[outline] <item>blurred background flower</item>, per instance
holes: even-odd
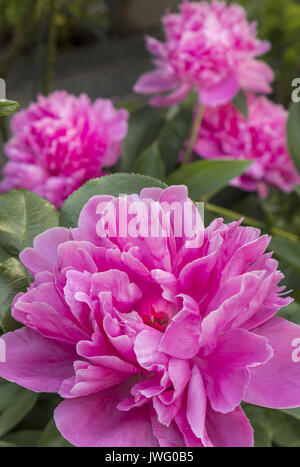
[[[134,90],[139,93],[146,94],[157,94],[150,101],[151,105],[162,106],[170,106],[181,102],[193,87],[198,92],[199,102],[207,106],[223,105],[233,99],[241,88],[256,92],[271,93],[270,83],[273,79],[273,71],[263,62],[255,59],[268,52],[271,46],[269,42],[257,39],[256,23],[247,23],[245,10],[237,5],[228,6],[225,2],[213,0],[211,4],[207,2],[182,2],[179,14],[166,14],[162,20],[165,37],[164,43],[152,37],[147,37],[147,48],[154,57],[155,70],[145,74],[135,84]]]
[[[244,224],[256,227],[272,235],[271,249],[286,277],[284,282],[295,301],[282,311],[282,316],[300,325],[300,187],[295,184],[293,193],[289,193],[297,177],[285,144],[285,125],[290,101],[292,80],[300,76],[300,0],[227,0],[245,8],[248,22],[257,21],[257,44],[271,43],[273,48],[259,59],[265,70],[273,69],[275,73],[270,100],[259,97],[250,97],[248,104],[243,91],[225,108],[207,111],[196,149],[207,160],[200,160],[190,144],[189,164],[179,164],[178,157],[188,139],[191,143],[191,130],[197,95],[191,92],[181,104],[165,109],[148,107],[146,95],[134,93],[133,87],[138,78],[151,69],[151,57],[145,46],[145,35],[164,40],[161,18],[177,11],[182,0],[46,0],[0,0],[0,76],[7,82],[7,98],[19,102],[22,110],[10,123],[8,116],[0,118],[0,152],[0,177],[3,191],[15,187],[29,188],[46,197],[59,207],[67,195],[87,179],[104,173],[104,167],[116,163],[109,171],[134,173],[116,174],[88,182],[81,190],[77,190],[58,214],[54,206],[30,191],[11,191],[0,195],[0,334],[15,329],[17,325],[11,316],[11,303],[16,294],[25,292],[32,279],[19,260],[19,254],[27,246],[31,246],[36,235],[52,227],[75,227],[80,209],[92,195],[104,194],[137,193],[145,186],[166,187],[162,182],[187,185],[193,201],[205,200],[205,225],[222,216],[227,223],[244,217]],[[0,446],[57,446],[68,445],[55,428],[52,412],[60,400],[59,396],[39,395],[0,379]],[[299,408],[277,411],[242,404],[254,428],[256,446],[300,446]],[[288,148],[296,168],[300,173],[300,104],[293,104],[288,118]],[[17,103],[8,101],[1,105],[1,116],[16,111]],[[221,160],[211,160],[208,146],[218,151]],[[127,113],[120,108],[131,112],[126,138]],[[66,89],[63,93],[50,94],[56,89]],[[257,197],[257,189],[261,195],[269,194],[267,198]]]
[[[233,180],[231,184],[247,191],[258,191],[259,195],[264,198],[269,194],[268,186],[274,186],[285,192],[291,193],[295,184],[300,184],[300,179],[289,154],[286,141],[286,127],[288,112],[280,105],[274,103],[263,96],[258,97],[250,93],[247,98],[248,114],[246,119],[232,103],[216,108],[206,108],[203,121],[194,150],[204,158],[220,158],[224,157],[241,159],[245,158],[255,161],[245,173]]]
[[[12,129],[13,137],[5,146],[4,151],[8,161],[2,170],[4,178],[0,185],[0,192],[4,192],[14,189],[25,189],[35,192],[46,199],[59,208],[67,197],[87,180],[104,175],[103,168],[110,167],[116,163],[120,155],[122,141],[127,133],[128,112],[124,110],[117,110],[109,99],[98,99],[92,104],[87,95],[83,94],[77,98],[63,91],[57,91],[47,97],[39,96],[37,102],[30,105],[28,109],[15,114],[12,120]]]

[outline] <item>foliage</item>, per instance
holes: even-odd
[[[58,45],[64,48],[93,41],[98,38],[108,29],[110,24],[109,13],[105,0],[75,0],[71,2],[63,0],[59,2],[59,8],[56,16],[56,20],[58,39]],[[0,0],[1,17],[0,18],[0,39],[5,45],[10,39],[12,30],[18,26],[18,22],[28,7],[28,0]],[[50,0],[38,0],[35,31],[33,36],[39,36],[41,28],[45,22],[45,18],[50,4]]]
[[[231,0],[231,3],[239,3],[246,8],[249,18],[258,22],[259,36],[264,39],[268,39],[272,44],[272,50],[266,55],[266,60],[276,72],[276,82],[274,83],[275,95],[277,101],[286,104],[290,102],[291,86],[292,80],[300,74],[300,44],[299,40],[300,28],[300,5],[298,0],[266,0],[262,1],[258,0]]]
[[[31,277],[19,260],[19,254],[24,248],[32,246],[35,236],[47,229],[58,226],[75,227],[82,207],[91,196],[103,194],[112,195],[137,193],[144,187],[164,187],[171,184],[184,184],[188,186],[190,195],[194,201],[206,200],[205,224],[222,215],[228,222],[244,217],[244,225],[252,225],[273,236],[270,248],[279,262],[279,268],[285,275],[284,283],[296,301],[278,314],[300,325],[300,188],[296,186],[293,194],[284,194],[272,189],[267,200],[262,201],[256,196],[227,186],[230,180],[241,173],[251,164],[247,160],[194,160],[190,165],[180,166],[177,156],[185,151],[185,143],[189,137],[194,111],[195,100],[191,94],[183,104],[169,111],[141,107],[132,111],[128,136],[124,142],[121,159],[112,175],[89,181],[67,199],[59,213],[46,201],[31,192],[20,190],[0,195],[0,333],[16,329],[19,325],[11,316],[11,305],[15,295],[26,290],[31,281]],[[56,429],[52,418],[54,409],[60,401],[60,397],[49,395],[37,395],[12,383],[0,380],[0,446],[69,446]],[[240,0],[253,19],[258,19],[260,36],[272,40],[273,48],[266,59],[276,70],[275,96],[282,102],[288,102],[291,90],[290,84],[296,72],[300,71],[300,44],[298,40],[300,29],[300,4],[295,0],[250,0]],[[254,428],[256,446],[300,446],[300,408],[278,411],[252,406],[245,404],[244,408]],[[76,30],[86,28],[95,35],[95,25],[108,28],[108,14],[104,8],[93,9],[101,4],[97,0],[77,1],[65,2],[56,19],[59,32],[59,42],[65,46],[72,42]],[[27,6],[26,0],[0,0],[0,40],[7,40],[11,27],[16,27],[17,19]],[[288,146],[296,167],[300,170],[300,142],[299,138],[300,122],[300,104],[291,107],[288,129]],[[244,94],[240,93],[233,103],[243,115],[247,116]],[[9,101],[0,105],[0,115],[16,110],[16,103]],[[42,4],[40,0],[38,14],[40,19],[43,13]]]

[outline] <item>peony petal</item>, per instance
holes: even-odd
[[[28,328],[24,327],[13,332],[5,334],[2,338],[5,342],[6,346],[6,363],[0,363],[0,376],[10,381],[12,381],[33,391],[40,392],[58,392],[62,382],[73,374],[73,362],[77,358],[75,350],[72,346],[56,342],[45,338]]]
[[[136,338],[134,348],[138,361],[141,366],[149,371],[155,371],[155,369],[167,366],[168,362],[168,357],[163,353],[159,350],[160,343],[163,335],[160,331],[150,328],[144,330],[138,334]]]
[[[159,447],[184,447],[185,445],[183,437],[175,422],[174,422],[168,427],[164,425],[159,422],[155,413],[154,413],[151,418],[153,432],[159,443]]]
[[[203,358],[203,362],[199,364],[205,384],[207,394],[213,409],[219,412],[226,413],[233,411],[240,403],[243,398],[245,388],[249,381],[249,368],[263,363],[272,357],[273,353],[271,347],[267,345],[266,339],[241,329],[234,329],[219,337],[217,345],[211,354],[207,355]]]
[[[200,438],[203,442],[205,435],[205,429],[206,409],[207,401],[205,389],[203,380],[201,374],[197,365],[194,365],[192,370],[191,379],[189,385],[187,403],[187,418],[192,429],[197,438]]]
[[[267,338],[269,345],[273,348],[274,356],[264,365],[260,367],[255,367],[250,370],[250,382],[245,392],[244,400],[249,403],[266,407],[281,409],[296,407],[300,406],[300,364],[297,357],[300,339],[300,326],[280,318],[275,317],[252,331],[259,335]]]
[[[37,273],[46,271],[53,272],[53,267],[57,258],[57,249],[60,244],[72,239],[71,233],[68,229],[60,227],[50,229],[35,237],[34,242],[34,248],[26,248],[20,255],[20,259],[23,263],[34,276]]]
[[[152,427],[150,417],[149,405],[147,404],[140,408],[135,408],[128,412],[121,411],[116,408],[120,401],[127,397],[129,393],[131,381],[122,384],[93,395],[71,399],[67,399],[60,404],[55,411],[55,420],[58,428],[62,435],[70,442],[76,446],[85,447],[157,447],[158,443],[152,432]]]
[[[207,409],[207,415],[206,424],[207,434],[211,441],[214,447],[253,447],[254,441],[253,430],[250,423],[242,409],[238,406],[234,411],[227,414],[223,414],[219,412],[216,412],[208,406]]]
[[[166,107],[175,105],[181,102],[187,96],[191,89],[191,85],[189,84],[185,84],[185,83],[180,86],[172,93],[168,95],[159,95],[154,97],[150,100],[150,104],[154,106],[161,107]]]
[[[107,389],[126,380],[131,375],[98,365],[90,365],[89,363],[81,361],[76,361],[74,364],[75,376],[65,380],[60,389],[59,393],[62,398],[71,398],[89,395]]]
[[[274,79],[274,73],[270,66],[264,62],[259,60],[252,59],[246,61],[238,66],[237,74],[240,85],[244,88],[253,92],[268,93],[272,91],[270,84]]]
[[[200,324],[201,319],[197,303],[192,298],[182,294],[183,302],[183,307],[181,311],[175,315],[170,324],[163,335],[160,343],[159,350],[173,357],[183,359],[189,359],[196,355],[199,349]]]
[[[160,71],[153,71],[155,72],[150,72],[143,75],[141,77],[137,82],[134,87],[134,92],[144,94],[151,94],[165,92],[170,91],[176,84],[176,78],[171,74]]]
[[[213,107],[223,105],[232,100],[237,93],[240,87],[238,82],[234,76],[229,76],[227,79],[223,80],[217,85],[210,87],[198,87],[199,95],[199,101],[204,105],[209,107]]]
[[[190,447],[204,447],[204,445],[200,439],[196,437],[196,436],[192,430],[189,422],[187,418],[186,411],[187,413],[186,403],[182,405],[182,406],[175,418],[178,427],[181,432],[184,439],[185,445],[185,446]]]
[[[123,312],[127,311],[141,298],[142,294],[140,290],[135,283],[131,283],[127,274],[123,271],[110,269],[111,270],[95,274],[92,276],[91,293],[94,296],[98,296],[102,292],[109,291],[111,293],[116,305],[117,311]]]

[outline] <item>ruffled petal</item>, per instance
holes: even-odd
[[[218,412],[216,412],[208,406],[207,411],[206,425],[207,433],[214,447],[254,447],[254,439],[253,430],[250,423],[242,409],[238,407],[232,412],[225,414]]]
[[[227,79],[223,80],[217,85],[210,87],[202,87],[202,86],[198,88],[199,94],[199,101],[204,105],[209,107],[214,106],[212,107],[223,105],[232,100],[237,93],[240,87],[238,82],[234,76],[229,76]]]
[[[243,398],[245,388],[249,381],[249,368],[262,364],[272,357],[273,353],[271,348],[267,343],[267,339],[261,337],[241,329],[234,329],[225,334],[220,336],[216,347],[211,354],[207,355],[199,365],[202,371],[203,378],[205,382],[206,392],[213,409],[219,412],[226,413],[230,412],[238,406]]]
[[[130,381],[90,396],[64,400],[55,411],[55,421],[58,428],[62,435],[70,442],[76,446],[83,447],[157,447],[158,443],[153,434],[149,408],[148,404],[139,408],[135,408],[127,412],[121,411],[116,408],[120,401],[129,395]]]
[[[260,367],[255,367],[250,370],[250,381],[248,386],[245,391],[244,400],[249,403],[266,407],[281,409],[296,407],[300,407],[300,363],[298,359],[300,340],[300,326],[283,319],[276,317],[252,331],[261,336],[266,337],[274,352],[274,356],[264,365]]]
[[[41,336],[27,327],[24,327],[13,332],[5,334],[2,338],[5,342],[6,346],[6,363],[0,363],[0,376],[36,392],[58,392],[60,387],[64,380],[70,377],[73,373],[73,363],[76,358],[76,353],[74,347],[47,339]]]

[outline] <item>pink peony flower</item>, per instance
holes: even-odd
[[[300,339],[300,327],[274,315],[292,300],[282,296],[284,287],[278,285],[284,276],[277,270],[278,264],[266,250],[270,239],[252,227],[241,227],[239,221],[226,225],[221,218],[216,220],[202,234],[203,242],[191,248],[187,236],[174,237],[174,217],[169,207],[175,202],[193,207],[184,185],[165,189],[149,188],[122,201],[128,211],[138,202],[144,202],[150,208],[155,200],[155,214],[165,219],[165,227],[172,226],[170,236],[151,237],[126,235],[126,229],[135,219],[131,214],[125,224],[120,218],[125,211],[118,210],[119,199],[107,196],[94,196],[83,208],[76,229],[54,228],[36,237],[34,247],[23,251],[20,258],[34,277],[34,282],[25,294],[21,293],[13,300],[12,315],[26,326],[3,336],[6,344],[6,363],[0,363],[0,376],[35,391],[57,392],[65,399],[55,411],[56,425],[65,438],[77,446],[151,446],[177,447],[186,446],[253,446],[253,430],[240,405],[241,401],[273,408],[300,406],[300,365],[293,363],[294,339]],[[102,216],[112,211],[108,207],[114,206],[119,227],[107,237],[99,235]],[[148,218],[144,215],[141,227],[148,225]],[[202,235],[196,230],[195,237]]]
[[[32,103],[28,109],[17,113],[12,120],[12,127],[13,137],[6,145],[4,151],[9,160],[3,170],[4,179],[0,185],[0,192],[4,192],[14,189],[26,189],[32,191],[45,198],[59,208],[67,197],[89,179],[105,175],[101,168],[113,166],[120,156],[121,144],[127,132],[127,126],[128,114],[126,110],[116,110],[110,100],[98,99],[92,104],[87,95],[82,94],[79,98],[62,91],[51,93],[48,97],[39,96],[37,103]]]
[[[237,5],[231,5],[215,0],[210,4],[206,2],[191,2],[184,0],[180,8],[180,14],[167,14],[163,19],[163,25],[166,38],[164,43],[151,37],[147,39],[147,48],[156,58],[154,62],[157,70],[145,74],[139,79],[134,88],[136,92],[144,94],[159,94],[151,99],[151,104],[157,106],[170,106],[178,103],[185,97],[194,85],[199,94],[199,101],[203,104],[209,106],[221,105],[230,101],[241,88],[257,92],[270,93],[270,83],[273,79],[273,72],[269,66],[254,58],[266,53],[270,48],[270,44],[266,41],[257,40],[256,23],[247,23],[245,10]]]
[[[251,167],[243,174],[231,182],[232,185],[237,186],[247,191],[253,191],[257,190],[262,197],[266,197],[268,193],[268,186],[274,186],[285,192],[292,192],[294,184],[300,183],[300,178],[295,168],[287,148],[286,135],[286,125],[288,113],[282,106],[274,103],[263,96],[258,97],[249,93],[248,98],[248,117],[247,121],[231,103],[218,108],[205,110],[204,118],[195,147],[195,151],[204,158],[220,158],[224,157],[255,160]]]

